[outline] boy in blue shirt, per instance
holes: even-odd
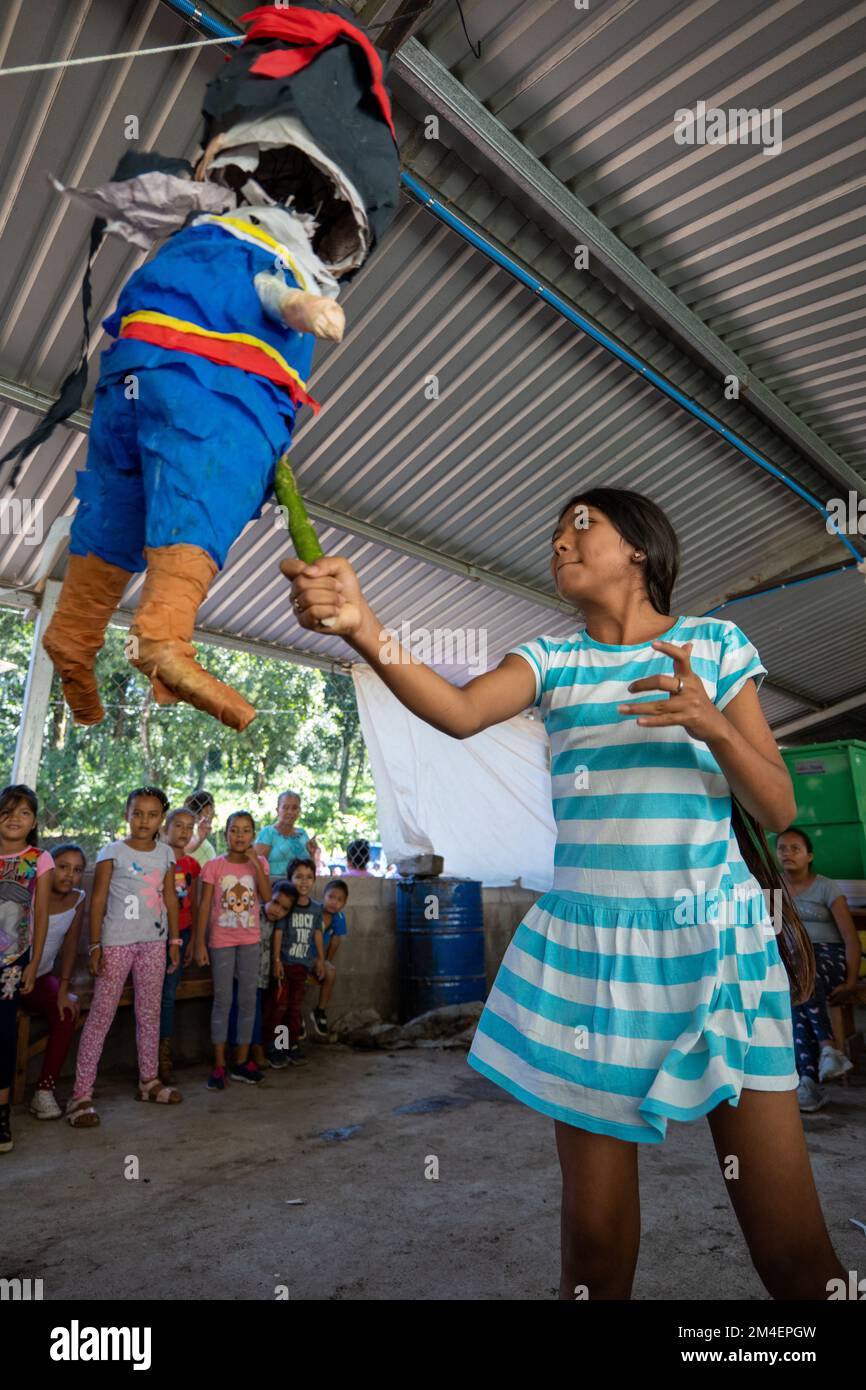
[[[347,926],[343,910],[347,902],[349,889],[342,879],[334,879],[327,884],[323,894],[322,908],[324,959],[324,977],[320,982],[318,1003],[313,1012],[314,1025],[318,1035],[327,1036],[329,1031],[326,1010],[336,979],[336,970],[334,959],[341,943],[341,939],[347,935]]]
[[[305,1060],[299,1046],[302,1018],[302,1003],[308,974],[312,973],[319,982],[326,977],[323,940],[322,904],[313,900],[311,896],[315,881],[315,865],[311,859],[296,859],[290,866],[290,878],[297,895],[295,904],[286,918],[274,924],[272,943],[273,974],[278,984],[270,1003],[265,1034],[268,1044],[267,1058],[271,1066],[279,1068],[289,1063],[300,1064]],[[287,1015],[289,1046],[287,1052],[276,1044],[276,1032]],[[271,891],[278,892],[284,885],[277,882]]]

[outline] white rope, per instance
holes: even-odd
[[[80,58],[0,69],[0,76],[31,73],[67,67],[171,52],[217,44],[241,42],[244,36],[240,34],[236,39],[231,37],[212,38],[193,42]]]

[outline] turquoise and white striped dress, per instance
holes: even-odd
[[[511,649],[530,664],[550,744],[553,808],[558,830],[553,888],[536,902],[513,935],[480,1020],[468,1059],[474,1068],[538,1111],[580,1128],[638,1142],[663,1142],[669,1119],[685,1121],[704,1115],[725,1099],[737,1105],[742,1088],[777,1091],[797,1088],[789,985],[762,890],[744,862],[731,824],[731,791],[708,747],[679,727],[647,727],[616,711],[619,704],[666,698],[655,691],[628,692],[628,683],[651,674],[672,674],[672,660],[646,643],[621,647],[597,642],[581,630],[567,639],[542,637]],[[690,663],[717,707],[723,709],[752,677],[758,687],[767,671],[747,637],[731,621],[681,616],[663,640],[694,644]]]

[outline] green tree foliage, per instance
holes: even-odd
[[[378,839],[374,790],[350,678],[214,646],[199,647],[199,657],[208,670],[234,686],[256,705],[258,716],[248,730],[239,735],[185,704],[160,708],[151,699],[149,687],[123,656],[124,632],[111,628],[97,666],[106,718],[99,726],[79,727],[71,721],[56,678],[53,684],[37,788],[44,839],[77,838],[91,854],[122,829],[126,792],[146,781],[162,786],[175,806],[194,788],[205,785],[214,795],[220,827],[231,810],[250,809],[258,825],[273,820],[277,795],[284,790],[298,791],[303,801],[301,824],[315,833],[326,856],[340,857],[348,840],[357,836]],[[0,675],[0,775],[5,783],[10,778],[34,626],[17,610],[0,610],[0,656],[14,668]]]

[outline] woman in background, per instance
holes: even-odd
[[[810,998],[793,1006],[794,1040],[797,1068],[800,1079],[797,1094],[800,1111],[814,1112],[828,1102],[822,1083],[839,1078],[852,1068],[852,1063],[835,1045],[828,1007],[845,1003],[857,989],[861,955],[860,941],[844,895],[835,881],[812,870],[813,848],[809,836],[802,830],[790,828],[778,837],[776,851],[789,890],[813,947],[816,968],[815,987]]]
[[[257,837],[256,852],[267,859],[269,872],[272,881],[287,878],[289,865],[297,858],[311,858],[318,866],[319,848],[316,840],[297,824],[301,811],[301,796],[295,791],[285,791],[278,797],[276,822],[262,828]]]

